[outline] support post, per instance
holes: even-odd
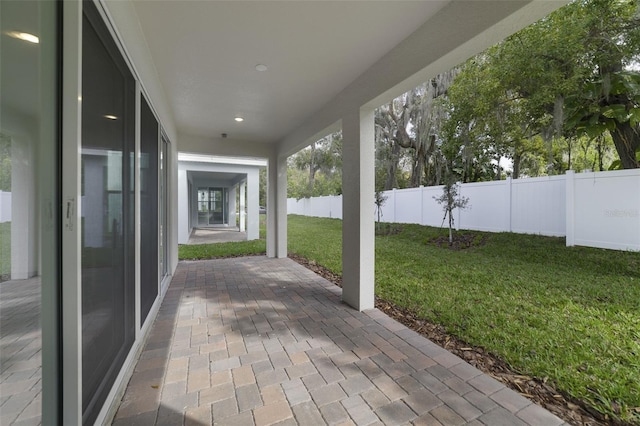
[[[239,224],[240,232],[246,232],[246,210],[245,212],[246,206],[246,181],[240,182],[239,191],[239,211],[240,219]]]
[[[572,170],[568,170],[565,175],[566,183],[566,231],[566,246],[571,247],[575,245],[575,181],[575,172]]]
[[[247,240],[255,240],[260,238],[259,231],[259,172],[255,170],[247,174],[247,219],[246,224],[247,236]]]
[[[342,300],[359,311],[374,308],[374,271],[375,261],[374,238],[374,199],[375,185],[374,162],[374,109],[355,109],[345,116],[342,121],[343,139],[343,228],[342,232],[343,242],[343,292]]]
[[[287,258],[287,161],[286,157],[279,157],[275,151],[268,159],[267,182],[267,257],[283,258]]]
[[[237,194],[236,189],[237,191],[237,184],[228,189],[228,226],[235,227],[237,222],[236,217],[236,213],[237,207],[236,202]]]
[[[513,226],[512,219],[513,211],[512,204],[513,206],[512,191],[512,186],[513,182],[511,177],[507,177],[506,182],[506,200],[505,207],[506,223],[506,227],[505,231],[512,232]]]

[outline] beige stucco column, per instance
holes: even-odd
[[[374,109],[355,109],[344,116],[342,121],[343,141],[343,176],[342,180],[343,192],[343,229],[342,233],[343,243],[342,261],[343,265],[343,301],[360,311],[374,308],[374,271],[375,261],[374,238],[374,196],[375,184],[374,161]]]

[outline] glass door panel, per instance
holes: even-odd
[[[0,5],[0,400],[0,424],[25,424],[56,423],[60,416],[58,393],[60,374],[59,349],[60,271],[61,253],[59,247],[61,227],[58,213],[60,209],[60,181],[58,177],[58,163],[60,155],[59,121],[57,79],[60,65],[57,53],[58,6],[55,2],[1,0]]]
[[[205,226],[210,223],[209,218],[209,192],[207,188],[198,188],[198,207],[197,205],[198,212],[198,226]]]
[[[92,423],[101,407],[134,340],[134,217],[133,168],[135,128],[135,82],[93,3],[84,1],[83,5],[82,94],[82,240],[82,375],[83,423]]]
[[[223,224],[224,222],[223,194],[223,189],[217,188],[210,188],[210,219],[209,224]]]
[[[163,133],[160,143],[160,157],[159,161],[160,169],[159,208],[159,222],[160,266],[160,279],[162,280],[168,273],[168,235],[167,231],[168,211],[168,158],[169,144]]]
[[[141,96],[140,155],[140,202],[141,208],[140,251],[140,295],[141,299],[140,314],[140,323],[143,324],[158,295],[158,255],[159,251],[158,218],[158,164],[159,130],[158,122],[145,98]]]

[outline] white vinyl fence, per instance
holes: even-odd
[[[12,208],[11,197],[11,192],[6,192],[0,191],[0,223],[9,222],[11,221],[11,212]]]
[[[567,215],[567,245],[577,245],[622,250],[629,250],[640,251],[640,169],[600,173],[567,174]]]
[[[462,210],[454,210],[456,228],[494,232],[510,232],[551,236],[567,236],[567,246],[579,245],[624,250],[640,250],[640,170],[619,171],[576,174],[570,171],[566,175],[523,179],[461,184],[459,194],[469,198],[469,208]],[[442,186],[385,191],[387,199],[382,208],[382,222],[413,223],[438,227],[442,225],[444,214],[442,207],[433,198],[442,195]],[[317,217],[342,218],[342,199],[340,195],[297,200],[288,198],[288,213]]]

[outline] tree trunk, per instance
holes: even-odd
[[[400,147],[398,144],[392,141],[392,145],[391,154],[387,161],[387,174],[384,189],[386,190],[390,190],[398,187],[397,177],[398,163],[399,163]]]
[[[421,143],[416,150],[412,169],[411,180],[411,187],[418,187],[422,184],[425,167],[426,157],[424,147]]]
[[[310,155],[309,174],[308,187],[309,191],[309,195],[310,197],[313,190],[316,170],[315,159],[315,143],[314,143],[310,145],[311,152]]]
[[[624,169],[629,169],[640,168],[640,162],[637,160],[636,153],[640,147],[640,130],[637,125],[636,128],[632,127],[628,121],[623,123],[616,122],[616,128],[614,131],[610,132],[616,149]]]
[[[522,158],[521,154],[516,152],[513,157],[513,167],[512,178],[514,179],[518,179],[520,174],[520,167]]]
[[[597,142],[597,147],[598,161],[599,171],[603,171],[603,165],[602,152],[603,148],[602,143],[603,145],[603,139],[602,135],[598,137]]]

